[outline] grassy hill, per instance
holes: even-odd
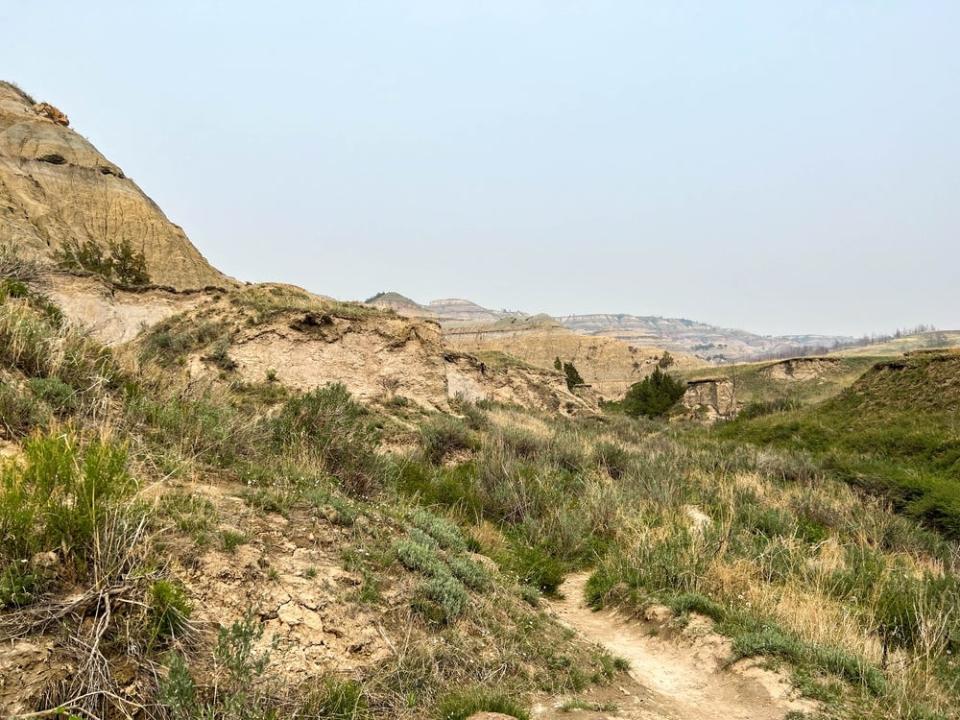
[[[930,351],[877,363],[849,388],[820,404],[762,417],[737,419],[718,430],[725,437],[805,451],[824,458],[833,470],[854,483],[882,491],[898,508],[960,539],[960,351]]]
[[[960,331],[931,331],[894,338],[881,342],[869,343],[841,351],[837,354],[849,356],[896,356],[904,353],[928,349],[946,349],[960,346]]]

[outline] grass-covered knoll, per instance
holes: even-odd
[[[837,354],[845,356],[898,356],[905,353],[926,350],[955,348],[960,346],[960,330],[930,330],[930,331],[908,334],[877,342],[841,350]]]
[[[761,414],[767,410],[789,403],[799,405],[814,403],[835,395],[848,387],[881,358],[869,356],[845,357],[831,356],[816,364],[817,358],[799,358],[796,362],[820,366],[806,374],[801,370],[797,377],[791,377],[781,370],[788,361],[771,361],[726,365],[682,372],[682,377],[687,380],[721,377],[733,381],[736,400],[750,412]]]
[[[960,538],[960,352],[924,352],[878,363],[850,388],[821,404],[756,418],[742,418],[718,429],[722,437],[810,452],[822,458],[830,469],[852,482],[882,491],[898,508],[955,538]]]

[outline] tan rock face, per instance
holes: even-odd
[[[596,395],[587,390],[577,394],[569,391],[563,378],[558,374],[536,368],[515,366],[492,367],[470,355],[448,352],[445,357],[446,367],[447,394],[450,399],[461,398],[472,402],[485,401],[501,402],[570,415],[596,412],[599,408]]]
[[[690,381],[681,403],[693,413],[708,421],[731,417],[735,414],[737,409],[733,382],[725,378]]]
[[[786,360],[770,365],[762,370],[761,374],[769,379],[785,381],[807,381],[816,379],[838,367],[841,362],[839,358],[800,357]]]
[[[521,320],[511,323],[502,320],[495,326],[449,328],[444,335],[445,343],[452,349],[470,353],[502,352],[544,369],[553,369],[556,358],[573,363],[585,381],[601,398],[612,399],[622,397],[628,388],[651,373],[663,355],[662,350],[632,346],[613,338],[580,335],[551,323],[538,323]],[[688,356],[674,355],[677,369],[695,367],[702,363]]]
[[[473,401],[490,400],[567,414],[596,412],[598,404],[588,390],[579,395],[571,393],[558,373],[516,363],[489,364],[467,354],[449,352],[444,346],[440,326],[435,322],[333,301],[289,286],[263,285],[207,297],[165,323],[163,331],[177,336],[202,326],[216,328],[214,336],[183,358],[186,371],[193,377],[219,377],[224,368],[212,359],[211,347],[218,346],[221,358],[225,353],[232,365],[230,376],[251,383],[262,383],[269,378],[295,390],[307,391],[332,383],[342,383],[356,399],[366,402],[388,401],[401,396],[427,409],[449,411],[449,401],[459,397]],[[167,309],[154,305],[152,311],[159,314]]]
[[[52,274],[45,279],[43,290],[61,309],[70,321],[87,329],[100,342],[112,346],[133,340],[141,331],[167,318],[196,306],[207,298],[203,292],[179,293],[156,289],[133,292],[112,288],[93,278],[79,277],[63,274]]]
[[[344,384],[354,397],[366,401],[393,394],[409,398],[424,406],[440,409],[446,405],[447,393],[439,327],[434,324],[395,316],[384,315],[366,319],[352,319],[300,312],[281,314],[265,325],[258,325],[240,330],[231,341],[230,355],[238,365],[237,372],[248,382],[262,382],[272,370],[280,382],[295,389],[306,390],[337,382]]]
[[[230,280],[208,264],[179,227],[170,222],[159,208],[117,166],[106,159],[92,144],[69,128],[67,116],[47,103],[36,104],[14,86],[0,82],[0,243],[13,244],[21,253],[49,259],[68,241],[93,242],[105,249],[112,243],[129,243],[132,248],[144,254],[151,282],[180,290],[230,284]]]

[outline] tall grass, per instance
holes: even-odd
[[[136,486],[126,468],[126,451],[122,446],[106,441],[94,441],[84,444],[74,433],[31,436],[24,444],[23,464],[8,462],[0,471],[0,535],[4,540],[0,555],[0,570],[4,578],[5,597],[0,597],[0,603],[20,602],[43,586],[40,575],[36,558],[40,553],[53,553],[57,559],[53,564],[65,578],[107,573],[117,558],[110,556],[107,536],[121,526],[135,522],[128,502]]]

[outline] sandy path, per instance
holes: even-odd
[[[610,652],[629,661],[631,682],[618,687],[617,711],[610,713],[589,712],[578,717],[602,718],[621,718],[627,720],[781,720],[792,710],[813,710],[810,702],[791,699],[791,689],[781,676],[745,663],[731,670],[723,669],[722,663],[729,653],[729,643],[702,625],[692,637],[662,639],[650,633],[654,626],[626,617],[614,610],[594,612],[583,601],[587,574],[577,574],[567,578],[560,588],[563,599],[551,602],[551,609],[559,620],[587,639],[603,646]],[[537,714],[543,718],[551,718],[554,709],[542,706]],[[564,717],[577,717],[565,712]]]

